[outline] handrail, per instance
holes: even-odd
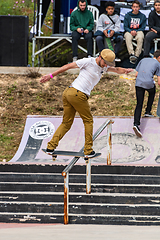
[[[107,126],[108,125],[111,123],[113,123],[113,120],[106,120],[95,133],[93,136],[93,142],[100,134]],[[72,161],[68,164],[66,168],[63,170],[62,175],[63,176],[65,177],[67,173],[71,170],[74,165],[79,159],[81,157],[74,157]],[[83,148],[78,152],[83,152],[84,146]]]
[[[68,224],[68,217],[69,193],[69,172],[80,157],[74,157],[72,160],[64,170],[63,169],[62,175],[64,178],[64,224]],[[93,136],[93,141],[97,138],[104,129],[109,125],[107,133],[107,140],[108,138],[107,145],[107,164],[110,165],[111,163],[111,146],[112,148],[111,141],[111,124],[115,122],[111,120],[106,120],[96,132]],[[91,159],[88,159],[86,162],[86,193],[89,194],[91,193]],[[83,148],[78,152],[83,152],[84,146]]]

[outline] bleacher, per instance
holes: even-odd
[[[66,33],[57,34],[53,34],[50,36],[42,36],[41,33],[41,26],[39,26],[38,35],[39,36],[34,36],[32,39],[33,46],[32,47],[32,66],[36,65],[35,64],[35,58],[38,57],[38,64],[40,67],[42,60],[43,62],[43,66],[45,66],[46,59],[50,58],[54,58],[52,62],[56,62],[59,58],[56,54],[52,54],[55,50],[59,49],[67,44],[66,50],[66,54],[70,55],[72,51],[67,51],[67,49],[71,48],[72,39],[70,30],[69,29],[69,24],[70,16],[69,18],[68,16],[67,21]],[[123,22],[125,14],[129,11],[131,11],[131,2],[115,2],[116,6],[115,10],[119,13],[121,21],[121,27],[120,31],[124,33]],[[144,5],[142,5],[140,11],[145,14],[147,19],[151,10],[153,9],[153,4],[154,3],[150,2],[148,4]],[[100,1],[96,1],[96,5],[94,5],[95,1],[92,0],[91,3],[95,7],[89,6],[88,6],[90,10],[94,9],[94,12],[97,7],[97,10],[95,16],[94,14],[95,25],[97,20],[98,14],[101,14],[101,11],[99,11],[99,6],[98,6]],[[81,41],[78,47],[84,54],[84,57],[87,52],[85,44],[84,46],[84,41]],[[95,37],[94,39],[93,56],[96,57],[98,53],[98,50],[96,46]],[[121,55],[128,57],[126,52],[124,54],[124,50],[127,51],[126,50],[125,43],[120,54]],[[158,46],[158,41],[160,41],[160,39],[155,39],[154,42],[154,50],[156,50]],[[145,34],[149,30],[148,23],[146,27]],[[123,61],[121,62],[122,66],[123,66]],[[59,54],[62,51],[60,50]],[[125,63],[125,67],[126,65],[126,61]],[[133,44],[136,45],[136,43]]]

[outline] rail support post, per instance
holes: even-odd
[[[90,194],[91,192],[91,159],[88,158],[86,161],[86,194]]]
[[[112,123],[114,122],[110,122],[108,126],[107,127],[107,165],[111,165],[111,161],[112,157],[111,154],[112,156]]]
[[[69,213],[68,208],[69,207],[68,204],[69,206],[68,202],[69,198],[68,200],[69,194],[69,173],[66,173],[65,176],[63,174],[62,172],[62,174],[64,177],[64,220],[64,224],[68,224],[68,211]]]

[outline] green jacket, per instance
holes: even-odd
[[[86,1],[86,9],[83,11],[82,12],[79,8],[79,1],[81,0],[78,0],[77,5],[77,10],[76,10],[71,13],[70,22],[70,30],[72,31],[76,31],[78,27],[79,28],[83,28],[84,30],[87,29],[88,31],[92,31],[94,27],[94,20],[92,12],[87,9],[88,4],[87,1],[88,0],[84,0]]]

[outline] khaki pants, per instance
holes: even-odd
[[[72,87],[67,87],[63,93],[63,105],[64,109],[63,120],[61,124],[56,131],[51,140],[48,144],[47,148],[51,149],[51,150],[56,148],[57,147],[59,142],[62,138],[68,131],[71,128],[76,112],[77,111],[82,119],[84,124],[85,132],[85,141],[84,154],[89,154],[93,149],[92,150],[93,141],[92,136],[93,138],[93,119],[88,102],[88,98],[85,94],[80,91],[79,91]]]
[[[137,31],[137,35],[134,37],[128,32],[127,31],[124,35],[126,43],[127,49],[128,49],[128,53],[131,55],[132,54],[136,56],[137,57],[139,57],[140,53],[141,54],[143,42],[144,37],[144,33],[141,31]],[[132,43],[133,37],[137,42],[137,46],[135,50],[135,53],[134,50],[133,45]]]

